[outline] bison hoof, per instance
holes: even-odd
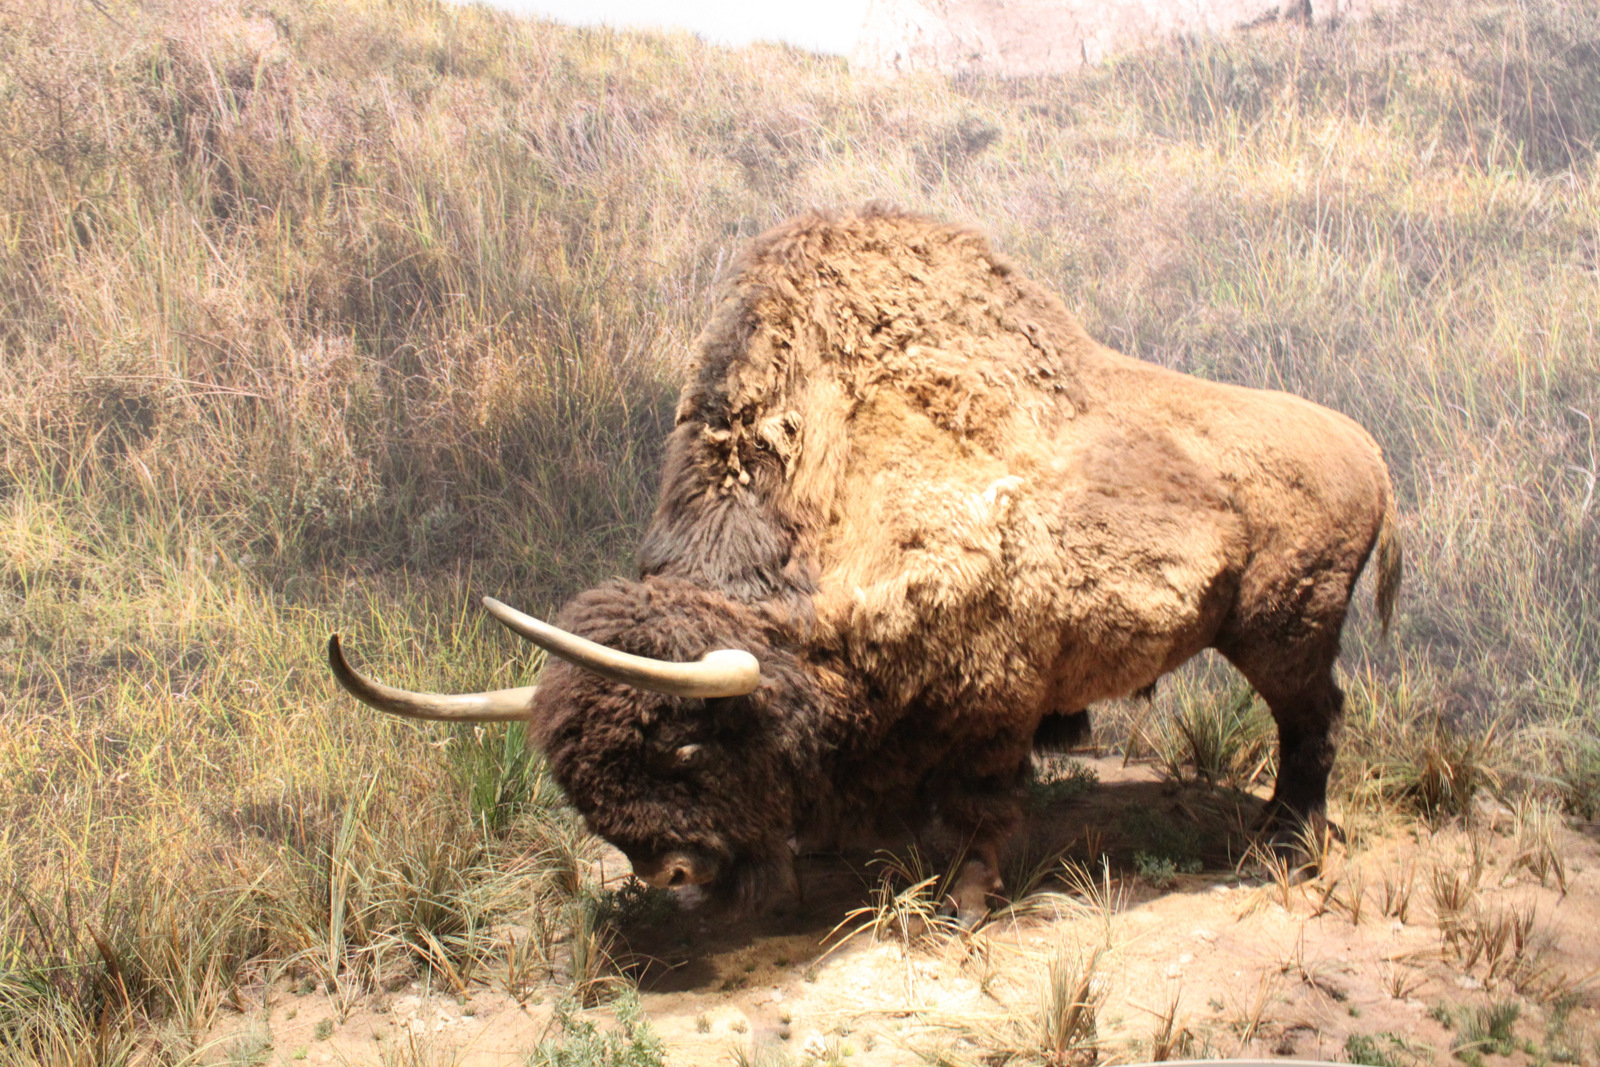
[[[1286,877],[1293,885],[1317,877],[1326,866],[1328,856],[1335,843],[1344,844],[1345,836],[1341,828],[1321,816],[1303,820],[1292,814],[1280,813],[1264,817],[1261,829],[1266,835],[1259,849],[1266,865]]]

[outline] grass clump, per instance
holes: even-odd
[[[515,817],[533,805],[550,806],[559,797],[559,791],[545,774],[539,754],[527,739],[525,724],[518,722],[500,726],[457,726],[450,740],[451,774],[459,790],[465,792],[471,814],[491,833],[503,832]]]
[[[1175,713],[1159,721],[1154,746],[1163,770],[1174,780],[1196,779],[1210,785],[1226,785],[1236,788],[1248,788],[1264,777],[1271,778],[1276,752],[1276,732],[1269,712],[1249,688],[1237,683],[1223,694],[1186,686]]]
[[[1388,807],[1416,815],[1435,825],[1467,815],[1474,796],[1503,782],[1506,763],[1505,723],[1496,721],[1474,728],[1446,713],[1444,696],[1430,686],[1417,688],[1404,676],[1388,685],[1368,677],[1359,679],[1349,700],[1349,718],[1345,733],[1350,742],[1341,774],[1345,788],[1358,797],[1372,797]]]
[[[1038,1040],[1046,1062],[1053,1065],[1095,1062],[1098,1058],[1098,1013],[1105,997],[1105,987],[1096,974],[1102,953],[1098,950],[1087,957],[1079,958],[1060,953],[1050,964],[1044,999],[1038,1019]]]
[[[961,929],[953,913],[951,893],[964,860],[961,856],[945,871],[935,870],[920,851],[913,847],[904,854],[881,853],[870,862],[879,872],[868,903],[849,912],[829,934],[829,939],[846,930],[836,947],[859,934],[869,934],[873,941],[897,941],[908,954],[915,947],[936,946],[946,942]]]
[[[1036,1008],[989,1024],[972,1024],[967,1040],[982,1053],[976,1060],[946,1051],[928,1055],[929,1061],[1051,1067],[1086,1067],[1099,1061],[1102,1050],[1099,1016],[1108,990],[1100,967],[1106,951],[1104,946],[1086,954],[1061,946],[1050,956],[1045,968],[1040,1000]]]
[[[1600,741],[1577,733],[1558,755],[1556,785],[1563,808],[1576,817],[1591,821],[1600,820]]]
[[[1514,1032],[1514,1027],[1521,1014],[1521,1005],[1513,1000],[1498,1000],[1474,1009],[1464,1009],[1460,1014],[1456,1038],[1452,1044],[1452,1054],[1470,1064],[1481,1064],[1483,1054],[1508,1056],[1524,1048],[1525,1042],[1518,1042]]]

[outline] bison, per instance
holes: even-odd
[[[980,233],[881,206],[805,215],[758,237],[743,255],[696,350],[667,447],[658,505],[640,546],[637,580],[616,579],[576,596],[551,626],[487,599],[494,617],[553,654],[536,687],[457,696],[410,693],[369,681],[346,665],[335,634],[327,648],[334,675],[357,698],[388,713],[451,721],[526,719],[561,784],[592,830],[625,852],[639,877],[656,886],[708,885],[752,905],[794,886],[793,846],[932,826],[966,850],[954,901],[969,920],[1000,887],[996,851],[1017,826],[1034,744],[1092,703],[1142,690],[1207,647],[1226,656],[1268,704],[1278,729],[1278,775],[1265,820],[1279,834],[1325,826],[1325,796],[1344,699],[1332,673],[1353,586],[1375,548],[1377,613],[1387,627],[1402,573],[1391,482],[1378,445],[1351,419],[1291,395],[1197,379],[1114,352],[1091,339],[1058,299],[999,255]]]

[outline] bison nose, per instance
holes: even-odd
[[[635,875],[652,887],[661,888],[680,888],[692,885],[700,885],[714,880],[715,872],[711,865],[690,852],[676,851],[654,860],[637,860],[633,863]]]

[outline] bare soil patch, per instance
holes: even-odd
[[[1106,855],[1090,893],[1053,879],[973,932],[870,917],[883,864],[864,854],[803,858],[803,899],[764,916],[732,918],[702,907],[623,929],[614,952],[621,967],[638,983],[644,1015],[673,1064],[726,1064],[740,1052],[800,1063],[1041,1062],[1052,969],[1092,970],[1087,986],[1094,1030],[1063,1062],[1134,1062],[1157,1054],[1229,1057],[1244,1055],[1387,1062],[1591,1062],[1596,1054],[1600,928],[1600,849],[1594,831],[1555,826],[1542,839],[1555,851],[1540,861],[1527,814],[1484,800],[1466,822],[1437,830],[1391,818],[1388,830],[1334,848],[1321,877],[1293,885],[1240,858],[1259,798],[1165,782],[1149,767],[1108,758],[1089,761],[1101,780],[1081,795],[1038,805],[1020,854]],[[366,996],[341,1022],[325,994],[296,995],[281,984],[261,988],[261,1002],[226,1021],[216,1034],[220,1056],[269,1042],[271,1062],[513,1064],[558,1032],[552,1024],[555,990],[521,1004],[498,988],[480,986],[455,996],[438,982]],[[1476,1032],[1492,1009],[1512,1019],[1506,1043]],[[627,867],[613,855],[603,865],[614,885]],[[1167,849],[1173,872],[1148,859],[1152,848]],[[612,1022],[603,1005],[590,1013],[602,1030]]]

